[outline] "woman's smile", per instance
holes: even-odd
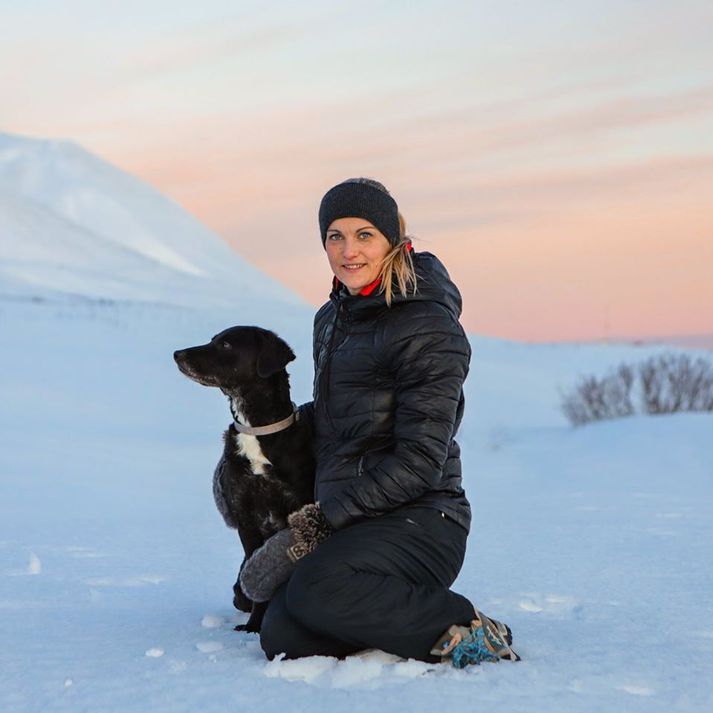
[[[347,264],[343,265],[344,268],[350,271],[355,271],[365,266],[365,263],[361,263],[357,264]]]

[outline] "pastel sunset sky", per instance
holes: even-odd
[[[371,176],[386,184],[400,205],[417,250],[431,250],[443,260],[464,295],[463,323],[471,333],[534,341],[713,334],[713,3],[709,0],[546,0],[341,2],[148,1],[0,0],[0,130],[38,137],[69,138],[157,187],[214,229],[244,257],[318,305],[327,298],[331,275],[319,238],[316,212],[323,192],[346,177]]]

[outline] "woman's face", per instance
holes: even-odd
[[[325,246],[330,266],[334,274],[347,288],[351,295],[357,295],[361,289],[373,282],[378,276],[382,261],[392,248],[388,239],[366,219],[351,217],[334,220],[327,229]]]

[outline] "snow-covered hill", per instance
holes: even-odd
[[[220,239],[174,203],[150,187],[70,142],[40,140],[0,134],[0,295],[52,299],[75,297],[157,303],[195,307],[218,305],[244,307],[263,300],[292,308],[308,307],[299,297],[240,258]]]
[[[106,235],[91,209],[103,201],[72,202],[76,193],[99,191],[104,179],[87,177],[95,161],[73,146],[4,140],[0,218],[3,252],[0,347],[0,710],[4,713],[258,711],[427,711],[472,708],[513,712],[713,711],[713,438],[713,416],[698,414],[633,418],[571,429],[558,409],[558,387],[568,387],[580,373],[600,373],[622,360],[633,361],[660,351],[660,347],[557,345],[530,346],[471,336],[473,355],[459,440],[463,447],[464,483],[475,513],[466,562],[454,587],[512,627],[521,664],[488,664],[461,671],[412,661],[396,663],[377,657],[266,662],[254,635],[232,631],[247,616],[232,609],[232,586],[242,555],[236,535],[225,527],[212,500],[211,473],[222,448],[221,433],[230,418],[224,397],[181,376],[172,360],[174,349],[202,342],[229,324],[255,323],[275,329],[295,348],[298,359],[289,366],[294,401],[310,399],[312,374],[310,333],[313,311],[278,293],[201,229],[173,241],[155,220],[195,222],[122,173],[108,194],[126,196],[114,207],[138,228],[132,239],[120,231]],[[233,278],[237,287],[234,303],[221,302],[211,286]],[[139,197],[145,189],[149,218],[143,219]]]

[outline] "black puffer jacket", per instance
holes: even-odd
[[[468,373],[471,349],[459,320],[462,297],[441,262],[429,252],[412,253],[418,278],[418,293],[404,296],[397,292],[389,308],[382,293],[352,296],[336,281],[328,302],[316,313],[314,325],[314,355],[315,369],[313,402],[301,407],[304,416],[313,419],[316,462],[315,497],[333,528],[338,529],[359,519],[375,516],[409,503],[439,508],[469,530],[471,511],[461,484],[460,448],[454,439],[464,410],[463,383]]]

